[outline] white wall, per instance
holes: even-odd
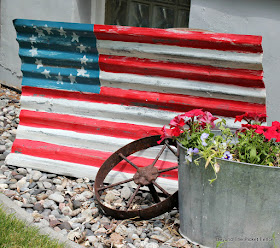
[[[190,24],[190,28],[199,28],[219,32],[241,34],[261,35],[263,38],[263,43],[264,57],[263,61],[264,73],[264,81],[266,86],[267,96],[267,105],[268,121],[269,123],[274,120],[280,121],[280,38],[280,1],[276,0],[191,0]]]
[[[22,74],[20,70],[21,64],[18,54],[18,45],[16,39],[16,33],[12,21],[14,19],[31,19],[40,20],[57,21],[70,22],[87,23],[104,24],[105,0],[0,0],[0,82],[17,87],[21,87],[21,82]]]

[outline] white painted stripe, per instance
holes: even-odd
[[[64,130],[58,129],[42,128],[38,128],[20,125],[19,124],[17,131],[17,139],[25,139],[44,142],[50,143],[62,146],[74,147],[79,148],[98,150],[108,152],[115,152],[116,150],[133,141],[133,139],[118,138],[100,135],[96,135],[84,133],[80,133],[73,131]]]
[[[137,90],[150,92],[154,92],[189,95],[209,98],[223,99],[241,101],[256,103],[265,104],[266,93],[265,89],[242,87],[233,85],[229,85],[196,81],[188,80],[177,79],[173,78],[172,79],[168,78],[152,76],[145,76],[133,74],[119,73],[113,73],[102,71],[100,71],[100,77],[101,87],[108,87]]]
[[[130,123],[139,125],[143,125],[155,127],[161,127],[164,125],[169,124],[170,120],[174,118],[178,113],[176,112],[166,111],[148,108],[132,106],[128,106],[113,104],[93,103],[91,102],[62,99],[55,99],[42,97],[22,96],[21,99],[21,105],[23,109],[53,113],[66,114],[90,118],[97,119],[106,120],[115,122]]]
[[[164,45],[139,43],[135,42],[128,42],[105,40],[97,40],[97,47],[99,54],[110,55],[133,57],[142,58],[152,59],[164,61],[179,62],[195,64],[215,66],[219,67],[247,69],[258,70],[262,70],[262,54],[258,53],[241,53],[229,51],[221,51],[208,49],[192,48]]]
[[[106,136],[89,134],[79,133],[72,131],[44,128],[38,128],[20,125],[19,124],[17,131],[17,139],[27,139],[29,140],[45,142],[57,145],[64,146],[80,148],[102,151],[107,152],[116,152],[120,148],[135,140],[130,139],[118,138]],[[156,146],[140,152],[133,154],[136,156],[154,159],[159,152],[162,146]],[[177,159],[167,148],[160,158],[165,161],[176,162]]]
[[[41,158],[22,154],[10,153],[7,157],[5,161],[6,164],[11,165],[34,169],[43,171],[77,178],[82,177],[86,177],[92,180],[95,180],[96,175],[99,169],[98,167],[90,166],[74,163],[67,162],[56,160]],[[111,171],[107,177],[106,176],[105,182],[112,183],[120,182],[120,181],[134,177],[133,174],[121,172]],[[178,182],[175,180],[171,180],[162,178],[158,178],[156,181],[166,190],[171,193],[175,192],[178,188]]]
[[[149,126],[154,127],[161,127],[164,125],[168,125],[173,118],[180,113],[176,112],[166,111],[141,107],[127,106],[111,104],[93,103],[89,102],[69,100],[63,99],[51,99],[43,97],[21,96],[21,103],[22,109],[25,109],[35,111],[39,111],[52,113],[65,114],[90,118],[109,121],[115,122],[128,123],[132,124]],[[227,120],[228,127],[232,128],[236,128],[240,127],[240,123],[234,123],[235,118],[228,118],[222,117],[219,119],[223,119]]]

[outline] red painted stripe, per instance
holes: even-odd
[[[130,57],[106,55],[99,54],[99,64],[100,70],[115,73],[127,73],[150,76],[157,76],[183,79],[188,80],[193,80],[207,82],[213,82],[223,84],[237,85],[240,86],[245,87],[264,88],[263,77],[263,71],[240,69],[223,68],[210,66],[181,63],[159,61]]]
[[[265,105],[245,102],[220,99],[197,97],[185,95],[150,92],[131,90],[125,90],[117,88],[102,87],[100,94],[85,94],[78,92],[73,92],[58,90],[46,89],[24,86],[22,90],[22,95],[25,96],[43,97],[60,99],[60,98],[64,99],[82,101],[94,102],[108,104],[114,104],[132,106],[136,106],[179,112],[185,112],[197,108],[201,108],[210,112],[215,115],[219,115],[229,117],[235,117],[236,115],[240,115],[246,112],[254,112],[262,114],[266,114],[266,109]]]
[[[208,32],[190,31],[181,31],[175,30],[147,28],[104,25],[98,25],[94,24],[94,33],[98,41],[99,40],[108,40],[130,42],[145,43],[154,44],[173,45],[177,46],[207,49],[235,51],[249,53],[261,53],[262,49],[261,44],[262,40],[262,36],[244,35],[217,33]]]
[[[81,117],[71,115],[32,111],[23,109],[20,113],[20,124],[24,126],[29,126],[39,128],[48,128],[64,130],[73,131],[81,133],[94,134],[121,138],[138,139],[149,136],[161,134],[160,128],[156,127],[151,127],[142,125],[138,125],[126,123],[122,123]]]
[[[37,157],[56,160],[87,165],[96,167],[100,167],[104,162],[112,153],[101,151],[86,149],[69,147],[65,146],[61,146],[44,142],[35,141],[23,139],[16,139],[13,145],[12,149],[12,153],[18,153],[27,155]],[[140,167],[146,166],[152,163],[153,159],[142,158],[131,156],[129,157],[134,163]],[[128,162],[122,161],[118,166],[114,168],[114,170],[124,172],[131,173],[135,173],[135,169],[131,166],[126,163]],[[173,163],[159,160],[156,166],[161,169],[172,167],[177,165]],[[169,179],[177,180],[177,170],[174,170],[166,173]]]

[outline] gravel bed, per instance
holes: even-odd
[[[13,90],[2,87],[0,89],[0,132],[1,136],[0,143],[0,193],[4,194],[11,199],[18,205],[33,216],[33,221],[38,226],[49,226],[66,236],[71,240],[85,247],[103,248],[107,247],[126,248],[159,248],[182,247],[186,248],[195,247],[200,247],[191,244],[181,237],[178,232],[179,224],[179,214],[176,209],[150,220],[140,221],[131,219],[123,220],[117,220],[109,216],[105,216],[99,208],[93,190],[94,182],[86,178],[72,178],[32,169],[5,165],[4,160],[9,153],[16,134],[16,129],[19,122],[20,100],[20,95]],[[104,194],[104,201],[118,208],[124,207],[125,202],[130,196],[134,190],[125,184],[112,190],[106,190]],[[148,206],[151,197],[150,193],[140,191],[136,199],[143,199]]]

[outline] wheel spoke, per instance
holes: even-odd
[[[140,183],[137,188],[129,200],[126,206],[126,207],[128,210],[134,198],[138,192],[141,186]]]
[[[148,187],[155,202],[158,203],[160,202],[160,199],[156,190],[153,184],[149,184]]]
[[[171,195],[158,184],[155,182],[153,182],[154,185],[163,192],[166,196],[170,196]]]
[[[178,169],[178,166],[173,166],[175,167],[172,167],[164,169],[157,171],[160,173],[166,172],[176,169]]]
[[[163,152],[167,145],[166,143],[161,149],[160,151],[151,165],[152,166],[156,165],[154,164],[156,163]]]
[[[104,190],[110,188],[117,186],[121,184],[127,183],[133,181],[133,178],[129,179],[113,184],[100,188],[98,188],[98,191]]]
[[[174,150],[167,142],[166,144],[167,146],[172,153],[177,157],[178,157],[178,153],[174,151]]]
[[[131,165],[136,169],[138,169],[138,165],[137,167],[134,163],[127,159],[127,157],[126,157],[121,153],[119,153],[120,158],[121,157],[127,162]]]

